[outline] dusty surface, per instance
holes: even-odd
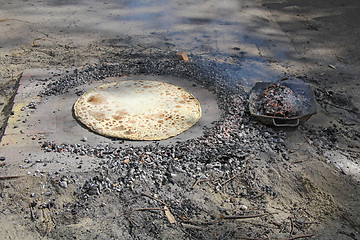
[[[45,1],[34,3],[27,1],[3,1],[0,11],[0,46],[1,132],[6,132],[7,119],[11,114],[14,97],[22,71],[37,68],[53,70],[45,80],[43,73],[33,77],[48,89],[41,97],[51,99],[64,96],[76,88],[85,86],[83,81],[94,78],[101,80],[104,75],[112,77],[146,74],[182,77],[214,93],[217,97],[222,116],[201,134],[192,139],[163,145],[155,143],[143,146],[97,145],[91,142],[73,143],[36,138],[38,149],[47,159],[35,156],[23,157],[21,165],[8,157],[1,158],[1,177],[24,175],[24,177],[0,180],[1,198],[0,232],[4,239],[274,239],[359,239],[360,230],[359,107],[359,17],[360,4],[356,1],[228,1],[199,1],[195,3],[180,1]],[[318,105],[318,114],[296,129],[275,130],[260,125],[247,111],[247,92],[254,82],[297,76],[313,87]],[[73,160],[77,169],[66,168],[55,171],[46,170],[63,154]],[[187,51],[190,62],[179,61],[175,56],[178,50]],[[78,76],[71,75],[74,68],[79,72]],[[92,164],[86,165],[82,158],[88,159]],[[31,111],[31,106],[27,105],[25,111]]]

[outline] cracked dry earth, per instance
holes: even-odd
[[[172,45],[156,46],[133,45],[125,38],[105,40],[82,46],[46,45],[26,46],[13,51],[1,58],[1,90],[2,124],[1,131],[5,131],[7,118],[11,115],[12,102],[22,70],[33,68],[59,68],[62,74],[46,81],[42,95],[44,99],[64,94],[68,91],[84,86],[93,80],[101,82],[107,77],[134,75],[156,75],[181,77],[214,93],[222,115],[198,137],[165,145],[155,141],[143,146],[133,146],[130,141],[118,146],[119,140],[114,140],[114,144],[102,144],[55,142],[50,139],[36,139],[47,158],[34,160],[25,157],[19,169],[27,174],[0,179],[1,202],[0,231],[4,239],[278,239],[359,239],[359,138],[359,111],[355,95],[345,93],[337,78],[342,75],[347,88],[356,88],[357,81],[352,72],[341,73],[342,67],[324,61],[324,67],[310,62],[312,67],[301,71],[285,64],[269,61],[270,66],[283,72],[278,78],[294,76],[308,83],[313,87],[318,105],[318,113],[303,125],[295,129],[273,129],[259,124],[248,112],[248,93],[242,85],[235,84],[237,76],[226,71],[240,65],[243,58],[230,57],[226,61],[189,54],[190,62],[179,61],[176,57],[176,50]],[[60,171],[50,172],[39,170],[60,159],[63,154],[72,157],[80,170],[86,167],[80,158],[89,158],[93,163],[89,171]],[[297,26],[317,26],[318,30],[308,30],[326,34],[327,21],[313,20],[300,8],[295,8],[301,15],[295,15]],[[267,4],[284,31],[289,28],[275,10],[292,8],[283,3]],[[11,159],[1,159],[1,178],[12,165]],[[297,40],[296,33],[287,32],[294,45],[303,46]],[[353,55],[341,55],[341,59],[352,59]],[[304,57],[311,59],[311,54],[304,49]],[[66,68],[77,69],[76,73],[67,72]],[[41,108],[42,102],[38,101],[34,110]],[[23,111],[30,111],[32,106],[27,106]],[[239,54],[238,49],[234,47],[234,55]],[[335,81],[329,89],[328,81]]]

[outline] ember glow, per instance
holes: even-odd
[[[259,109],[264,115],[280,117],[294,117],[298,115],[299,108],[301,104],[300,98],[288,87],[278,84],[270,84],[259,96]]]

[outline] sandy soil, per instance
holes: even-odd
[[[230,85],[246,91],[256,82],[266,79],[271,81],[288,76],[297,76],[310,84],[314,90],[319,112],[302,126],[291,130],[274,131],[258,123],[245,111],[239,124],[230,116],[231,104],[223,106],[222,100],[233,101],[219,93],[219,105],[223,112],[221,121],[234,123],[234,133],[242,127],[249,130],[243,139],[251,141],[243,144],[260,150],[261,144],[271,147],[241,156],[220,156],[201,166],[202,174],[195,172],[191,175],[175,170],[160,184],[156,177],[145,184],[138,179],[128,184],[121,180],[113,162],[98,165],[92,170],[61,173],[33,172],[28,176],[13,179],[5,178],[0,180],[1,199],[0,232],[4,239],[278,239],[359,239],[360,229],[359,102],[359,60],[360,5],[357,0],[323,1],[277,1],[273,0],[251,1],[199,1],[195,3],[179,1],[120,1],[40,1],[36,3],[25,1],[3,1],[0,13],[0,82],[1,134],[5,131],[18,81],[24,70],[33,68],[84,69],[105,64],[122,64],[131,59],[161,62],[158,58],[170,58],[179,50],[185,50],[189,55],[193,69],[217,69],[219,75]],[[11,158],[1,162],[1,176],[17,176],[19,172],[8,170]],[[218,162],[230,165],[229,169],[214,170]],[[241,171],[234,171],[232,160],[241,163]],[[136,169],[134,176],[142,176],[134,162],[128,167]],[[215,143],[228,145],[230,153],[232,141]],[[223,134],[220,128],[210,133]],[[149,167],[148,171],[156,175],[155,170]],[[181,163],[170,163],[179,168]],[[172,225],[172,215],[177,221]],[[274,143],[273,138],[282,140]],[[104,171],[105,165],[111,171]]]

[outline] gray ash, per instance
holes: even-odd
[[[204,135],[198,138],[166,146],[155,143],[139,147],[115,147],[107,144],[94,146],[87,144],[59,144],[47,141],[41,145],[45,152],[60,152],[64,154],[72,154],[92,157],[100,159],[100,165],[97,170],[106,172],[106,176],[118,176],[116,184],[117,191],[121,191],[126,188],[132,188],[137,181],[146,179],[158,186],[176,182],[177,185],[185,186],[189,183],[184,179],[195,179],[201,177],[208,178],[214,175],[225,178],[239,174],[250,169],[248,159],[262,151],[281,151],[284,136],[283,132],[264,131],[264,127],[252,124],[245,113],[246,99],[238,95],[234,97],[230,94],[221,95],[225,113],[221,121],[217,122],[213,128],[205,130]],[[248,172],[243,179],[252,186],[245,192],[241,191],[240,195],[247,196],[256,195],[266,189],[271,195],[275,194],[272,190],[263,186]],[[83,188],[84,193],[90,195],[100,195],[101,191],[95,190],[87,183]],[[104,185],[102,189],[110,188],[106,183],[96,184]],[[184,175],[187,177],[179,179],[178,175]]]
[[[105,63],[99,66],[89,68],[83,71],[77,71],[48,85],[43,95],[55,95],[63,93],[74,87],[96,80],[101,80],[107,77],[134,74],[148,74],[169,75],[188,78],[194,80],[206,88],[215,92],[219,100],[219,105],[223,113],[221,119],[210,129],[206,129],[204,135],[198,138],[168,146],[163,146],[159,144],[152,144],[142,147],[126,147],[122,148],[105,145],[92,146],[88,144],[59,144],[52,142],[44,142],[42,148],[47,152],[61,152],[65,154],[74,154],[102,159],[99,168],[119,175],[119,186],[128,187],[132,186],[138,179],[149,178],[155,183],[160,185],[175,181],[175,174],[185,174],[192,179],[201,176],[207,177],[215,172],[225,176],[237,174],[247,167],[247,159],[261,152],[273,151],[277,152],[284,151],[282,145],[284,134],[280,132],[275,132],[260,125],[251,123],[250,117],[246,110],[248,96],[242,88],[230,86],[227,78],[222,75],[224,71],[214,63],[205,63],[200,59],[194,57],[192,62],[179,61],[173,52],[146,55],[141,53],[123,55],[120,59],[128,59],[115,64]],[[252,183],[254,188],[245,194],[255,193],[263,188],[259,185]]]
[[[105,77],[141,74],[169,75],[187,78],[215,93],[218,98],[218,104],[222,111],[221,119],[210,128],[205,129],[203,136],[170,145],[163,145],[152,142],[145,146],[135,147],[129,146],[119,147],[109,144],[93,146],[84,141],[80,144],[57,143],[49,141],[43,142],[42,147],[45,152],[57,152],[70,156],[74,155],[96,159],[99,163],[94,172],[77,190],[77,202],[70,209],[73,216],[84,214],[84,216],[96,218],[96,211],[90,210],[96,208],[100,199],[107,197],[116,201],[117,210],[127,216],[115,223],[122,227],[125,233],[134,238],[157,239],[161,233],[159,226],[168,226],[168,221],[160,215],[149,211],[131,215],[132,208],[141,207],[163,207],[159,203],[142,195],[143,192],[153,195],[165,202],[179,222],[181,216],[185,216],[189,219],[203,219],[211,221],[218,218],[220,213],[227,214],[220,205],[209,211],[209,207],[213,204],[208,191],[201,189],[208,183],[214,193],[223,192],[233,198],[255,199],[257,208],[264,206],[262,195],[267,194],[276,198],[276,193],[268,183],[265,184],[257,174],[258,166],[254,158],[263,152],[272,152],[274,156],[287,155],[283,145],[285,132],[278,132],[253,122],[246,108],[248,96],[242,88],[230,86],[227,78],[215,63],[205,64],[199,59],[189,62],[179,61],[173,53],[146,55],[140,53],[119,58],[128,60],[112,64],[105,63],[64,77],[48,85],[42,95],[56,95],[61,94],[75,87],[95,80],[100,81]],[[228,232],[229,225],[214,225],[218,232],[228,233],[229,238],[242,228],[236,227],[234,231]],[[198,239],[210,239],[209,233],[205,231],[188,233]],[[184,230],[179,230],[177,226],[173,226],[178,239],[184,239]],[[195,190],[190,187],[199,179],[207,179],[207,183],[199,183]],[[269,164],[275,160],[269,157]],[[150,222],[155,223],[152,228]]]
[[[177,77],[191,78],[203,86],[208,88],[212,88],[213,82],[222,79],[220,70],[216,70],[210,66],[206,66],[199,63],[203,60],[194,58],[194,62],[187,62],[178,60],[174,51],[169,53],[159,53],[152,55],[140,54],[129,54],[123,57],[122,60],[114,64],[105,63],[95,66],[89,67],[83,70],[75,70],[74,72],[48,84],[45,90],[40,94],[47,96],[62,94],[75,87],[96,81],[100,81],[108,77],[119,77],[129,75],[149,74],[154,75],[169,75]]]

